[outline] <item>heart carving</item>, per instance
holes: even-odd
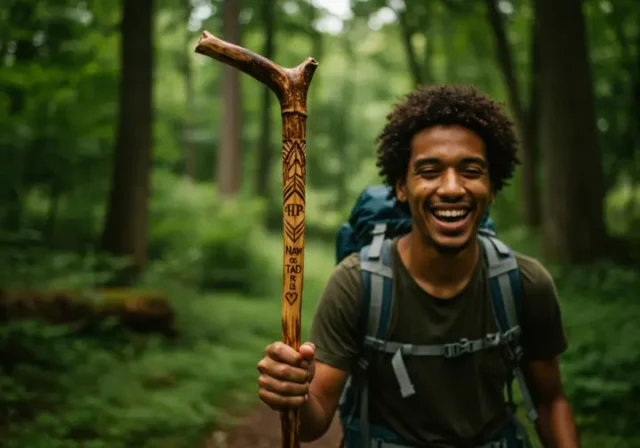
[[[298,294],[295,292],[287,292],[285,295],[285,297],[289,304],[292,305],[296,302],[298,298]]]

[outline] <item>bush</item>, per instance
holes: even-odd
[[[273,272],[261,244],[265,231],[262,225],[263,204],[259,201],[242,198],[221,200],[211,186],[196,184],[168,173],[154,173],[154,190],[150,214],[149,254],[152,262],[147,275],[155,279],[171,280],[208,290],[230,290],[250,294],[262,292]]]

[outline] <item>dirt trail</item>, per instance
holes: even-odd
[[[202,448],[281,448],[281,431],[279,415],[260,402],[254,410],[246,416],[235,426],[226,430],[220,430],[212,434]],[[301,444],[301,448],[337,448],[340,442],[341,434],[340,422],[336,418],[327,432],[322,438],[312,443]]]

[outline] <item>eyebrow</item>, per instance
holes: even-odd
[[[421,158],[415,161],[413,165],[413,169],[416,170],[426,165],[438,165],[442,163],[440,159],[432,157],[427,157],[425,158]],[[461,160],[459,164],[465,165],[474,164],[478,164],[483,168],[487,168],[487,163],[483,158],[477,157],[468,157]]]

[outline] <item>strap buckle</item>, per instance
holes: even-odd
[[[463,338],[458,342],[446,344],[444,346],[444,354],[445,358],[453,358],[461,355],[467,353],[471,353],[471,349],[472,347],[471,342],[467,338]]]
[[[490,333],[485,336],[485,340],[490,347],[498,346],[500,343],[502,339],[502,335],[499,333]]]

